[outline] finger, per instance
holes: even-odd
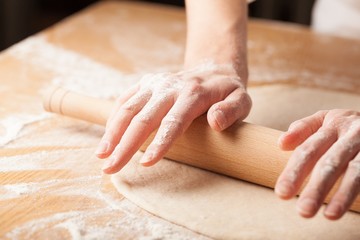
[[[250,96],[246,93],[244,89],[238,88],[228,95],[224,100],[214,104],[209,110],[207,116],[208,122],[212,129],[217,131],[221,131],[225,129],[231,125],[236,121],[240,119],[242,120],[248,116],[252,104]]]
[[[299,214],[305,217],[310,217],[314,216],[321,206],[326,196],[339,177],[344,171],[348,163],[354,156],[354,150],[358,151],[360,148],[360,141],[354,141],[353,134],[350,132],[338,140],[320,159],[316,165],[309,181],[307,185],[300,195],[297,206]]]
[[[131,122],[128,126],[120,142],[113,153],[110,159],[105,163],[103,168],[104,172],[109,174],[114,173],[122,169],[136,152],[154,130],[159,126],[161,121],[170,109],[174,102],[173,95],[165,95],[160,98],[153,95],[148,104],[133,118]]]
[[[143,166],[152,166],[161,159],[170,148],[177,138],[183,134],[193,121],[197,117],[206,112],[208,106],[200,104],[206,96],[186,94],[181,94],[175,104],[161,123],[161,125],[154,139],[148,147],[140,162]]]
[[[110,123],[113,119],[117,112],[125,102],[129,100],[135,93],[139,91],[140,84],[136,84],[132,86],[123,94],[116,100],[115,105],[112,110],[107,121],[106,126],[110,125]]]
[[[107,126],[104,134],[98,148],[96,152],[97,157],[102,158],[106,158],[114,151],[115,147],[119,142],[134,116],[142,109],[151,97],[151,91],[141,91],[132,96],[128,101],[121,106],[115,114],[113,118]]]
[[[316,132],[323,124],[324,117],[328,111],[320,111],[310,116],[294,122],[290,125],[288,131],[283,134],[279,139],[278,143],[280,148],[284,150],[293,150],[302,143],[310,136]]]
[[[360,151],[355,158],[351,161],[348,166],[339,188],[330,201],[325,210],[324,214],[328,219],[335,220],[341,218],[346,211],[347,211],[358,196],[360,192]]]
[[[158,131],[155,136],[154,139],[147,148],[146,151],[140,161],[143,166],[151,166],[155,164],[163,157],[173,144],[176,139],[185,131],[188,126],[188,122],[193,122],[191,121],[182,120],[184,116],[180,117],[176,117],[177,115],[170,113],[163,119],[160,126]]]
[[[110,126],[113,124],[111,124],[115,117],[117,112],[125,102],[129,100],[139,89],[139,84],[135,84],[126,91],[126,93],[121,96],[117,99],[114,107],[113,107],[108,119],[107,120],[105,130]],[[111,144],[103,137],[98,146],[95,152],[96,155],[101,158],[107,157],[110,150],[109,145]]]
[[[301,185],[307,176],[311,171],[316,163],[319,159],[331,146],[337,139],[337,134],[335,130],[331,129],[324,129],[320,128],[316,133],[311,136],[301,145],[294,151],[289,160],[285,168],[278,178],[275,188],[275,193],[280,197],[284,199],[288,199],[294,197],[300,189]]]

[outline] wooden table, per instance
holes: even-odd
[[[50,85],[58,85],[92,96],[114,98],[148,72],[180,70],[184,51],[185,27],[185,17],[183,9],[126,2],[101,2],[24,41],[1,53],[0,58],[0,92],[1,96],[0,113],[0,238],[31,239],[97,238],[116,239],[131,239],[140,237],[206,239],[205,237],[156,217],[138,208],[115,191],[107,176],[102,175],[100,170],[102,162],[92,154],[103,132],[101,127],[71,119],[44,113],[41,104],[41,95]],[[250,86],[254,87],[277,83],[300,85],[356,93],[360,93],[360,42],[316,34],[301,26],[264,21],[250,21],[249,26],[249,44]]]

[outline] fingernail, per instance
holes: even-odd
[[[212,114],[217,124],[220,128],[222,131],[226,126],[226,119],[224,114],[223,111],[219,110],[217,110],[212,113],[214,114]]]
[[[102,170],[106,170],[112,167],[115,161],[116,160],[112,157],[110,158],[104,162],[103,167],[102,165]]]
[[[290,196],[293,192],[294,186],[293,188],[293,184],[292,184],[287,181],[282,181],[278,184],[277,185],[275,189],[275,193],[279,196],[282,197],[286,197]]]
[[[103,154],[107,152],[110,145],[108,141],[101,141],[98,147],[95,152],[95,154]]]
[[[139,163],[142,164],[146,164],[154,160],[153,159],[154,154],[152,153],[145,153],[141,159],[140,159]]]
[[[304,198],[306,199],[301,200],[298,205],[297,209],[300,214],[306,217],[309,216],[309,217],[313,215],[316,211],[318,206],[317,202],[313,199],[309,198]]]
[[[325,215],[329,217],[338,217],[342,215],[343,209],[342,205],[338,203],[333,203],[329,204],[325,211]]]

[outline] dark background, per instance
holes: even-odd
[[[0,0],[0,51],[23,39],[47,27],[97,1],[98,0]],[[249,15],[252,17],[270,19],[293,22],[301,24],[309,25],[311,20],[311,10],[315,0],[257,0],[249,6]],[[181,7],[185,5],[183,0],[149,0],[146,2],[155,2],[175,5]]]

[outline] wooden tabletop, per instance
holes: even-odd
[[[97,4],[32,37],[25,40],[0,53],[0,92],[1,96],[0,113],[0,238],[18,239],[81,238],[131,239],[143,237],[156,238],[173,238],[206,239],[205,237],[156,217],[140,209],[116,192],[109,180],[109,176],[102,175],[100,169],[103,162],[94,156],[94,150],[103,132],[102,127],[46,113],[41,107],[41,96],[49,86],[58,85],[95,97],[113,98],[121,94],[125,89],[139,80],[144,73],[180,70],[184,53],[185,27],[185,15],[183,9],[129,2],[105,2]],[[360,94],[360,42],[317,34],[304,27],[273,22],[254,20],[249,22],[249,43],[250,86],[255,87],[278,83],[316,88],[328,89],[356,94]]]

